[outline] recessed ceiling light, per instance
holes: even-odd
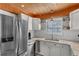
[[[24,7],[24,5],[21,5],[21,7]]]

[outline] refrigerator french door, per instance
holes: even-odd
[[[28,34],[28,16],[24,14],[20,14],[22,15],[19,15],[19,33],[20,31],[19,35],[20,33],[19,37],[20,37],[18,44],[18,55],[22,55],[26,53],[27,51],[27,46]]]
[[[16,19],[14,18],[16,18],[14,14],[1,10],[0,11],[0,55],[3,56],[15,56],[16,54],[16,26],[17,28],[16,23]]]

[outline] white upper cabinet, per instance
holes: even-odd
[[[78,30],[79,28],[79,9],[75,10],[70,13],[70,29],[73,30]]]

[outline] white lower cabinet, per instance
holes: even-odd
[[[48,47],[47,43],[43,42],[40,42],[40,54],[47,56],[49,56],[49,45]]]
[[[54,46],[51,45],[50,52],[50,56],[71,56],[72,54],[72,53],[71,49],[69,45],[61,44],[54,44]]]
[[[60,50],[61,55],[60,53],[61,57],[62,55],[65,56],[69,56],[71,51],[70,52],[70,47],[66,45],[61,45]]]
[[[50,56],[59,56],[61,52],[60,49],[61,49],[60,46],[61,45],[54,44],[50,45],[50,47],[49,52],[50,50],[49,55]]]
[[[70,45],[63,44],[59,43],[51,42],[46,42],[40,41],[40,47],[39,45],[40,49],[39,55],[40,54],[46,56],[69,56],[73,55],[72,52]]]

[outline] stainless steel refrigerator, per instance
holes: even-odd
[[[17,55],[16,52],[17,48],[16,50],[16,40],[17,30],[17,26],[16,15],[6,11],[0,10],[0,55],[3,56],[13,56]]]
[[[18,14],[19,26],[19,35],[18,39],[19,37],[18,43],[17,54],[19,55],[23,55],[27,53],[27,46],[28,34],[28,19],[29,17],[28,16],[24,14],[20,14],[19,16]]]

